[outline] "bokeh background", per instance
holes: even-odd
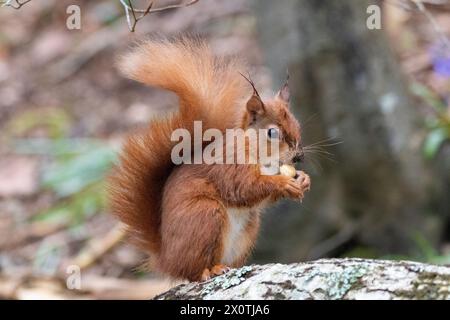
[[[146,256],[127,244],[121,225],[110,216],[105,191],[105,180],[125,136],[146,123],[148,119],[176,107],[176,97],[168,93],[139,85],[120,76],[114,66],[114,59],[136,40],[154,31],[166,35],[189,32],[204,36],[218,55],[238,55],[248,61],[251,74],[260,92],[270,96],[282,82],[289,68],[294,110],[302,124],[305,143],[316,147],[307,157],[303,168],[312,176],[312,189],[301,206],[285,200],[264,214],[262,231],[250,263],[291,262],[330,257],[355,257],[416,260],[432,263],[450,263],[450,110],[449,106],[450,68],[450,1],[432,0],[415,2],[407,0],[372,1],[360,0],[285,0],[279,1],[201,0],[189,7],[149,14],[138,22],[135,33],[129,32],[123,8],[119,1],[31,0],[19,9],[0,6],[0,298],[26,299],[43,298],[80,298],[85,299],[130,298],[147,299],[177,284],[139,268]],[[74,4],[81,7],[81,30],[66,29],[67,6]],[[368,5],[381,7],[382,30],[369,30],[366,25]],[[81,290],[71,290],[65,285],[73,264],[80,267],[82,276]],[[148,2],[135,0],[135,8],[145,8]],[[155,8],[177,2],[159,0]]]

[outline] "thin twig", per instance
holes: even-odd
[[[163,11],[173,9],[182,8],[190,6],[200,1],[201,0],[192,0],[186,3],[182,3],[174,5],[169,5],[164,7],[154,8],[147,13],[151,13]],[[126,4],[125,0],[120,0],[123,6],[129,10],[131,10],[131,7]],[[146,9],[134,9],[135,13],[144,13],[148,10]],[[129,2],[131,5],[131,0]]]
[[[130,32],[134,32],[137,24],[139,20],[140,20],[148,14],[149,14],[150,11],[154,3],[153,1],[150,2],[146,10],[138,17],[136,15],[136,11],[133,6],[132,3],[132,1],[130,0],[129,2],[131,10],[131,12],[133,16],[133,22],[131,26],[129,24],[130,28]],[[129,22],[129,19],[128,20]]]
[[[200,1],[201,0],[192,0],[186,3],[182,3],[174,5],[164,6],[166,7],[153,8],[153,6],[156,2],[156,0],[150,2],[146,9],[138,9],[134,8],[131,0],[119,0],[123,6],[125,10],[128,25],[131,32],[134,32],[136,27],[137,22],[147,15],[151,13],[159,12],[178,8],[182,8],[190,6]],[[137,17],[136,13],[141,13],[141,16]]]

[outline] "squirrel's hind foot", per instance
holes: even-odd
[[[220,264],[213,266],[211,269],[205,268],[202,273],[201,278],[201,282],[203,282],[209,280],[213,277],[224,274],[229,271],[231,270],[231,268],[225,265]]]

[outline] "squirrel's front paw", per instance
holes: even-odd
[[[281,192],[283,197],[287,197],[295,199],[299,199],[303,197],[303,191],[301,187],[301,185],[297,179],[289,177],[283,176],[284,183],[283,184]]]
[[[310,190],[311,181],[308,175],[302,171],[297,171],[297,174],[295,178],[286,177],[285,183],[283,187],[283,191],[282,192],[284,197],[302,200],[305,192]]]
[[[300,184],[303,191],[303,192],[308,191],[310,190],[311,182],[309,175],[302,171],[297,171],[296,179]]]

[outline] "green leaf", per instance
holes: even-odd
[[[87,218],[102,210],[106,205],[106,196],[104,182],[99,182],[88,187],[81,192],[78,193],[64,201],[60,202],[57,206],[51,208],[33,217],[33,221],[41,221],[64,224],[77,225],[84,222],[86,218]]]
[[[440,147],[445,140],[449,139],[449,132],[444,128],[437,128],[433,130],[427,135],[427,136],[424,143],[423,151],[426,158],[429,159],[433,158],[437,153]]]
[[[43,168],[41,183],[44,187],[54,192],[60,199],[53,207],[33,217],[33,220],[75,225],[82,222],[88,217],[102,210],[106,204],[104,180],[107,173],[116,159],[116,149],[100,141],[91,139],[24,139],[16,141],[15,147],[17,151],[27,154],[40,154],[54,157],[53,163]]]
[[[43,185],[52,190],[60,197],[66,197],[79,192],[89,185],[95,182],[103,179],[116,157],[116,154],[114,150],[108,147],[103,147],[99,148],[93,149],[87,152],[68,159],[64,161],[57,162],[45,169],[43,176]]]

